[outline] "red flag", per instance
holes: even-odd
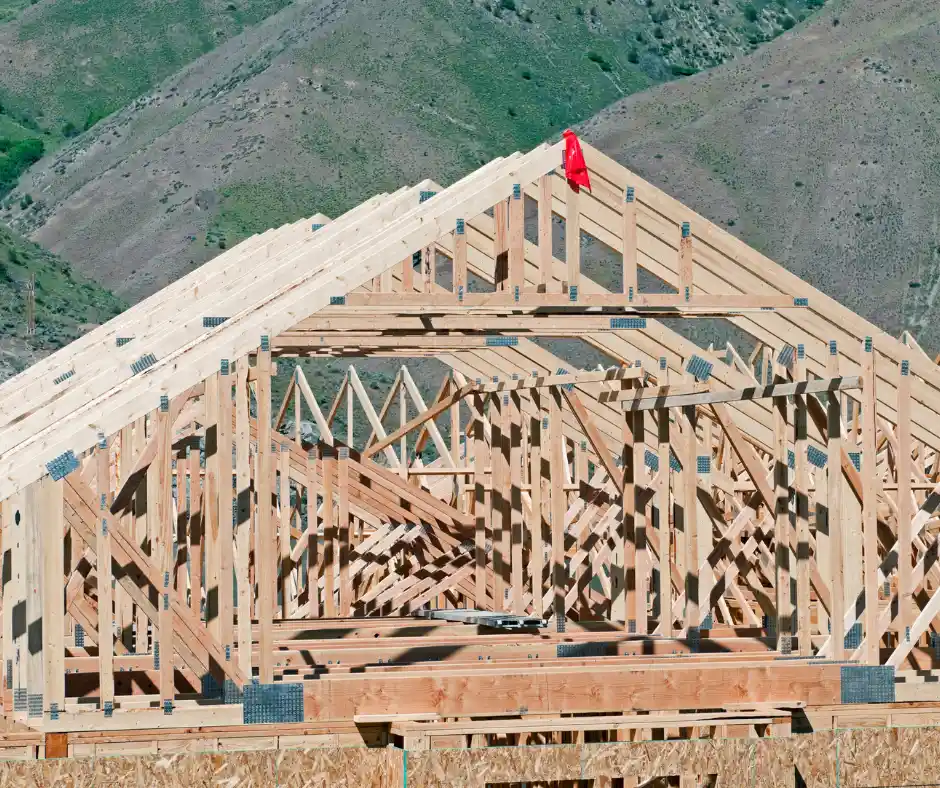
[[[590,190],[590,183],[588,171],[578,138],[569,128],[562,133],[565,140],[565,173],[569,184],[577,191],[580,185]]]

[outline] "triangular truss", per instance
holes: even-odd
[[[430,181],[370,200],[334,221],[322,214],[251,238],[0,387],[0,494],[5,560],[22,569],[4,588],[4,606],[23,604],[25,629],[3,614],[2,642],[8,709],[49,730],[82,716],[89,692],[109,717],[134,690],[198,720],[228,719],[198,703],[260,683],[323,678],[329,667],[306,662],[302,633],[315,624],[462,608],[549,619],[555,639],[569,627],[605,627],[665,655],[670,647],[694,650],[710,636],[723,649],[905,668],[929,665],[940,605],[934,513],[940,496],[940,373],[912,337],[887,335],[589,146],[583,145],[593,188],[581,191],[566,182],[557,143],[494,161],[446,189]],[[330,393],[290,358],[328,356],[436,357],[451,369],[428,399],[406,363],[389,386],[370,387],[353,365]],[[674,329],[675,320],[720,318],[748,336],[752,346],[699,347]],[[579,339],[610,360],[599,369],[574,369],[538,339]],[[29,627],[39,622],[50,638],[28,650]],[[287,383],[280,403],[271,398],[275,376]],[[660,280],[659,293],[645,292],[647,276]],[[72,675],[95,674],[91,691]],[[326,681],[310,691],[326,704]],[[607,255],[599,267],[586,249]],[[133,671],[130,691],[119,677]]]

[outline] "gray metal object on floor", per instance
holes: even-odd
[[[506,629],[541,628],[547,627],[548,621],[540,617],[508,614],[472,609],[424,609],[413,612],[414,617],[457,622]]]

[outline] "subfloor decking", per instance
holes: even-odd
[[[207,741],[151,745],[158,753],[132,756],[77,756],[61,760],[0,762],[0,786],[22,788],[68,784],[72,788],[202,788],[210,786],[271,786],[299,788],[513,788],[524,785],[551,788],[631,788],[635,786],[714,786],[722,788],[865,788],[940,784],[940,730],[933,728],[880,728],[828,731],[777,739],[728,738],[668,741],[498,746],[473,749],[364,749],[352,746],[273,749],[273,740],[243,741],[218,752],[201,751]],[[251,744],[252,748],[237,752],[237,747]]]

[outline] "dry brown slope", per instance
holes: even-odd
[[[758,249],[893,334],[907,328],[932,350],[940,350],[940,323],[934,319],[934,302],[940,288],[940,5],[929,0],[846,0],[831,4],[807,26],[790,32],[752,55],[709,72],[632,96],[604,111],[583,126],[586,136],[595,144],[704,215],[722,223]]]
[[[221,45],[30,169],[1,217],[131,301],[146,295],[248,234],[319,211],[336,216],[372,194],[429,176],[445,184],[497,155],[527,149],[621,97],[673,77],[672,69],[703,66],[745,53],[817,7],[822,0],[761,0],[759,15],[747,0],[656,0],[648,5],[630,0],[582,5],[565,0],[493,3],[488,0],[296,0],[276,14]],[[23,211],[17,205],[25,192],[37,201]]]

